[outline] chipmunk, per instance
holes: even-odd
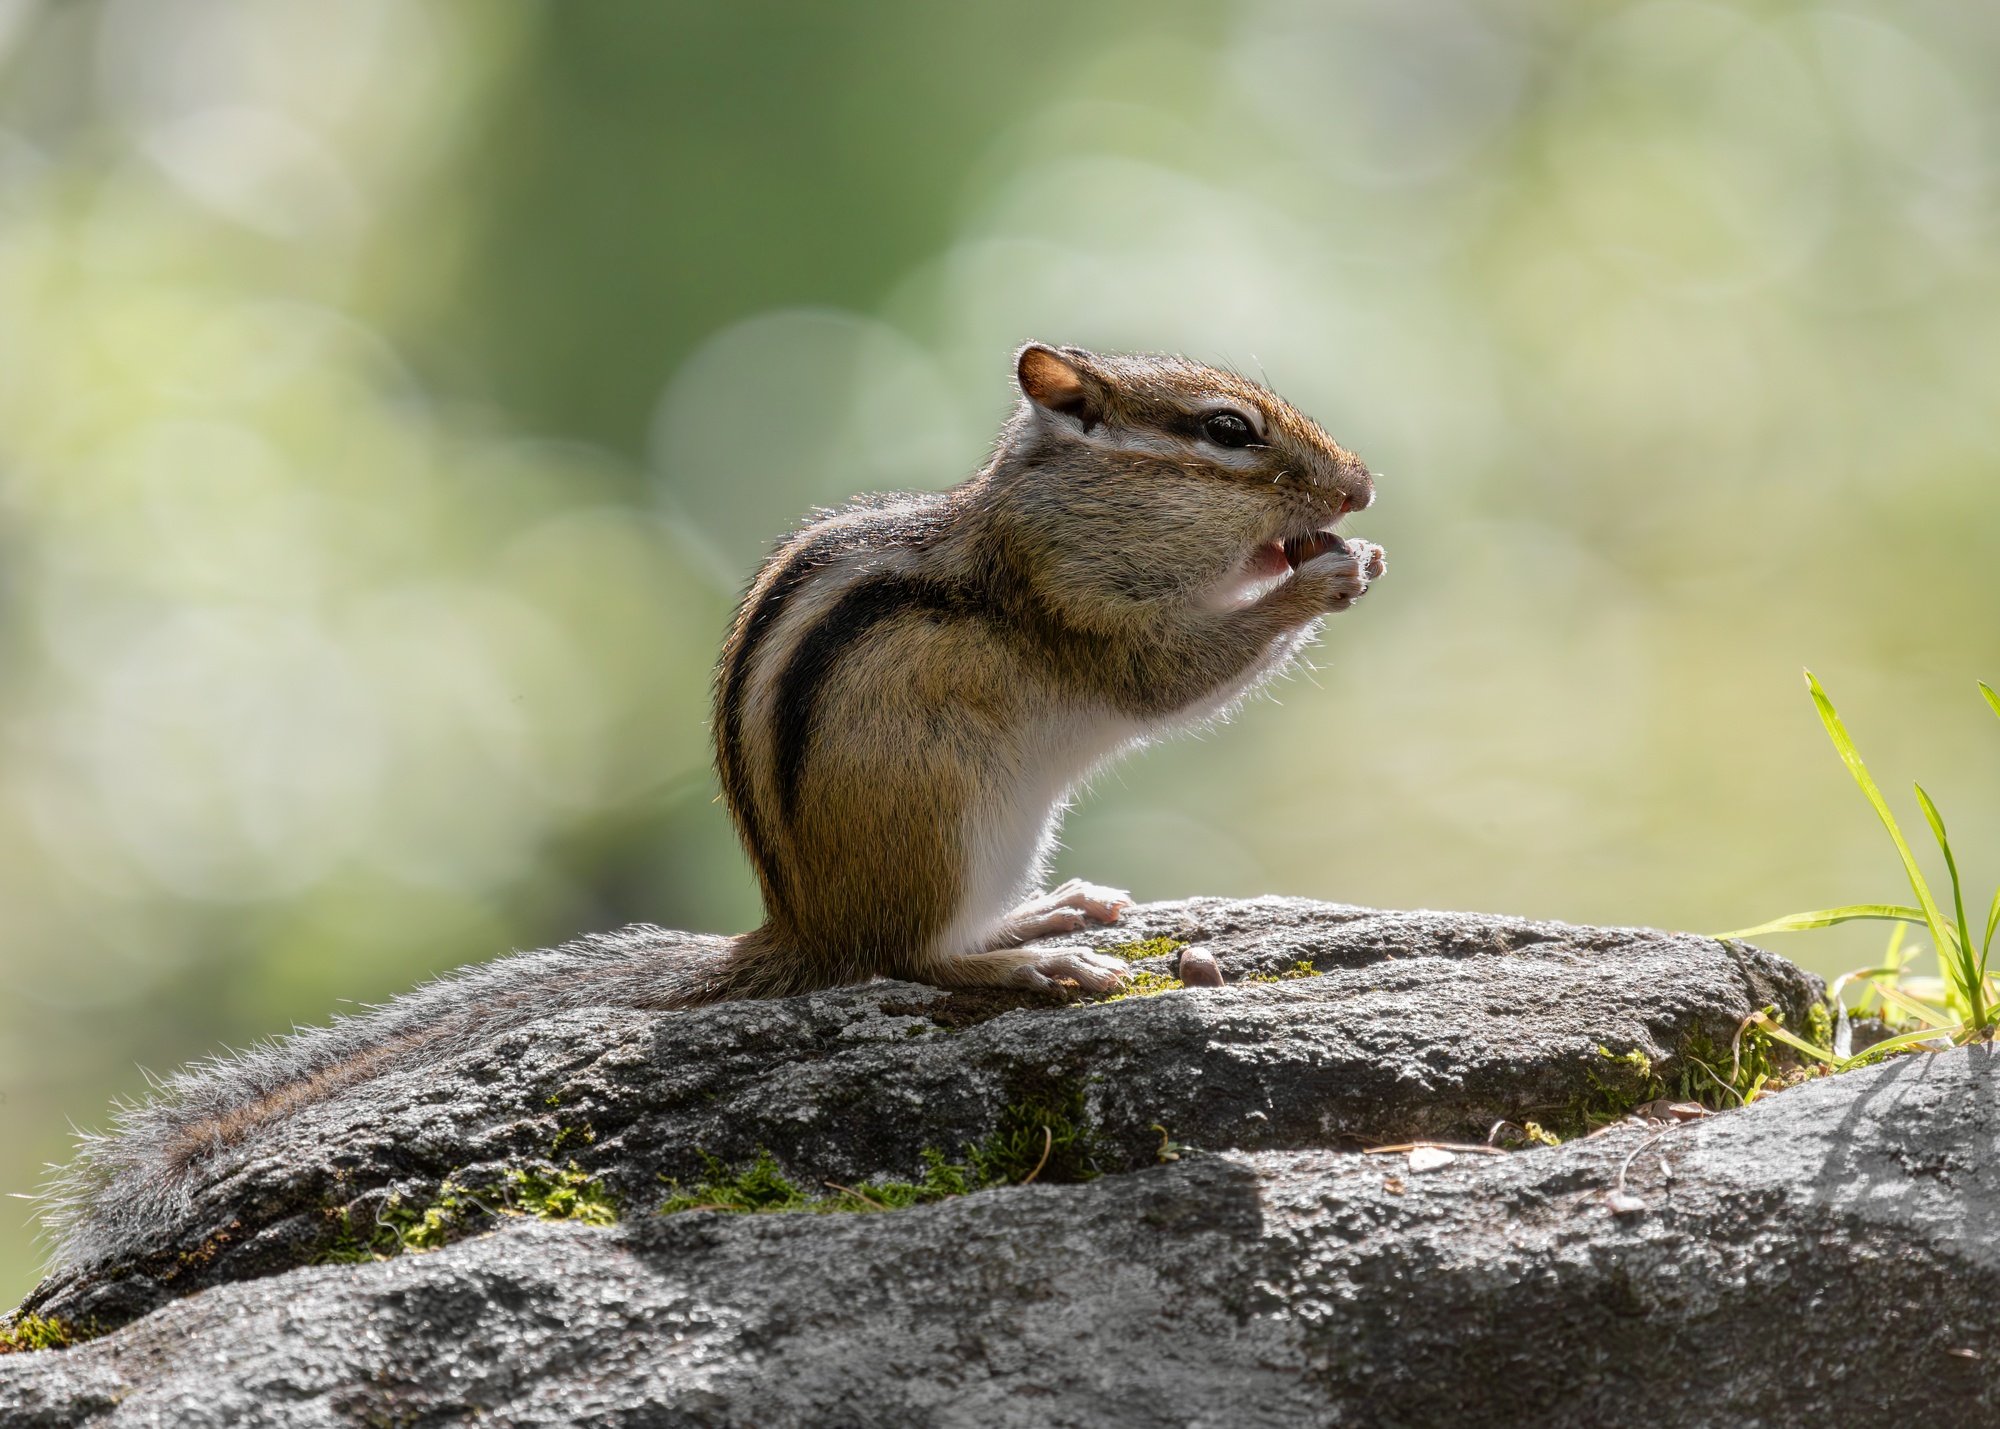
[[[196,1184],[302,1106],[382,1072],[424,1065],[558,1010],[586,1008],[678,1009],[735,997],[779,996],[887,975],[949,987],[1110,990],[1125,977],[1121,960],[1082,949],[1021,947],[1044,935],[1117,919],[1128,895],[1078,881],[1037,893],[1072,789],[1118,752],[1226,711],[1294,658],[1326,614],[1348,609],[1385,570],[1380,547],[1335,535],[1336,523],[1371,504],[1374,482],[1362,462],[1261,384],[1178,357],[1111,356],[1031,342],[1015,355],[1019,402],[982,470],[945,493],[860,500],[808,522],[765,560],[735,614],[717,670],[713,711],[717,767],[727,804],[763,889],[764,924],[734,939],[636,926],[465,970],[375,1008],[179,1072],[151,1102],[122,1110],[112,1135],[90,1138],[46,1195],[58,1266],[73,1270],[134,1255],[180,1222]]]
[[[1024,950],[1020,943],[1116,918],[1130,897],[1080,880],[1037,894],[1072,788],[1121,751],[1224,711],[1289,662],[1326,614],[1349,607],[1385,569],[1381,548],[1334,535],[1336,522],[1371,503],[1374,481],[1362,462],[1261,384],[1177,357],[1111,356],[1030,342],[1015,355],[1020,401],[982,471],[943,494],[863,500],[812,521],[773,551],[738,608],[719,664],[713,719],[722,788],[761,885],[766,922],[738,942],[725,982],[740,994],[781,994],[882,975],[946,986],[1110,989],[1125,976],[1121,960],[1075,949]]]

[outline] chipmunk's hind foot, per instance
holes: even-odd
[[[1123,985],[1129,975],[1128,967],[1118,958],[1079,948],[1053,948],[1044,950],[1004,949],[960,955],[925,971],[922,979],[945,988],[1011,988],[1063,994],[1075,992],[1098,994],[1113,991]]]
[[[1079,990],[1090,995],[1113,991],[1125,983],[1129,972],[1123,960],[1082,948],[1026,949],[1018,945],[1053,935],[1076,932],[1090,924],[1114,923],[1133,902],[1126,892],[1072,879],[1052,891],[1025,901],[1001,920],[988,950],[963,954],[925,972],[926,979],[947,987],[1012,987],[1053,993]]]

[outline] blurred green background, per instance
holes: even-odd
[[[1390,548],[1392,575],[1297,677],[1223,731],[1149,752],[1103,779],[1070,820],[1061,867],[1146,896],[1268,892],[1713,930],[1824,903],[1898,895],[1896,864],[1816,725],[1798,670],[1816,668],[1888,786],[1928,780],[1972,869],[2000,873],[2000,736],[1972,681],[2000,677],[2000,9],[1940,2],[1582,5],[1423,0],[801,4],[0,0],[0,1191],[22,1192],[154,1071],[394,992],[452,965],[636,918],[717,931],[750,926],[756,897],[707,773],[705,678],[731,602],[765,545],[807,507],[869,488],[946,485],[975,468],[1010,402],[1007,354],[1022,339],[1176,350],[1260,372],[1385,474],[1359,530]],[[27,1203],[0,1217],[0,1304],[26,1290],[36,1265]],[[1844,929],[1779,945],[1822,971],[1866,958],[1876,936]]]

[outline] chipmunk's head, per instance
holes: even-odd
[[[1176,356],[1095,354],[1078,348],[1029,343],[1015,355],[1022,405],[1004,440],[1085,488],[1091,503],[1137,504],[1119,500],[1121,486],[1166,520],[1139,526],[1134,537],[1169,531],[1179,568],[1222,582],[1222,594],[1231,598],[1265,588],[1337,543],[1335,523],[1372,503],[1375,482],[1366,465],[1309,418],[1257,381]],[[1204,542],[1199,562],[1188,548],[1196,537]]]

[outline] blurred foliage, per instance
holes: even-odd
[[[764,545],[808,507],[869,488],[945,485],[975,467],[1009,401],[1004,356],[1022,338],[1183,350],[1262,373],[1385,473],[1362,530],[1392,551],[1392,574],[1300,678],[1213,739],[1176,743],[1121,766],[1069,821],[1063,868],[1155,896],[1273,891],[1704,929],[1860,894],[1880,875],[1872,827],[1825,774],[1796,670],[1820,669],[1885,778],[1943,767],[1990,791],[2000,760],[1965,681],[1999,674],[2000,11],[1932,1],[1605,7],[1436,0],[971,6],[357,0],[293,7],[192,0],[0,0],[0,1190],[22,1191],[141,1074],[396,990],[449,965],[633,918],[728,930],[754,921],[755,897],[706,773],[705,677],[730,602]],[[27,1207],[0,1226],[0,1301],[32,1277]],[[2000,844],[2000,801],[1967,799],[1952,836],[1971,861]]]

